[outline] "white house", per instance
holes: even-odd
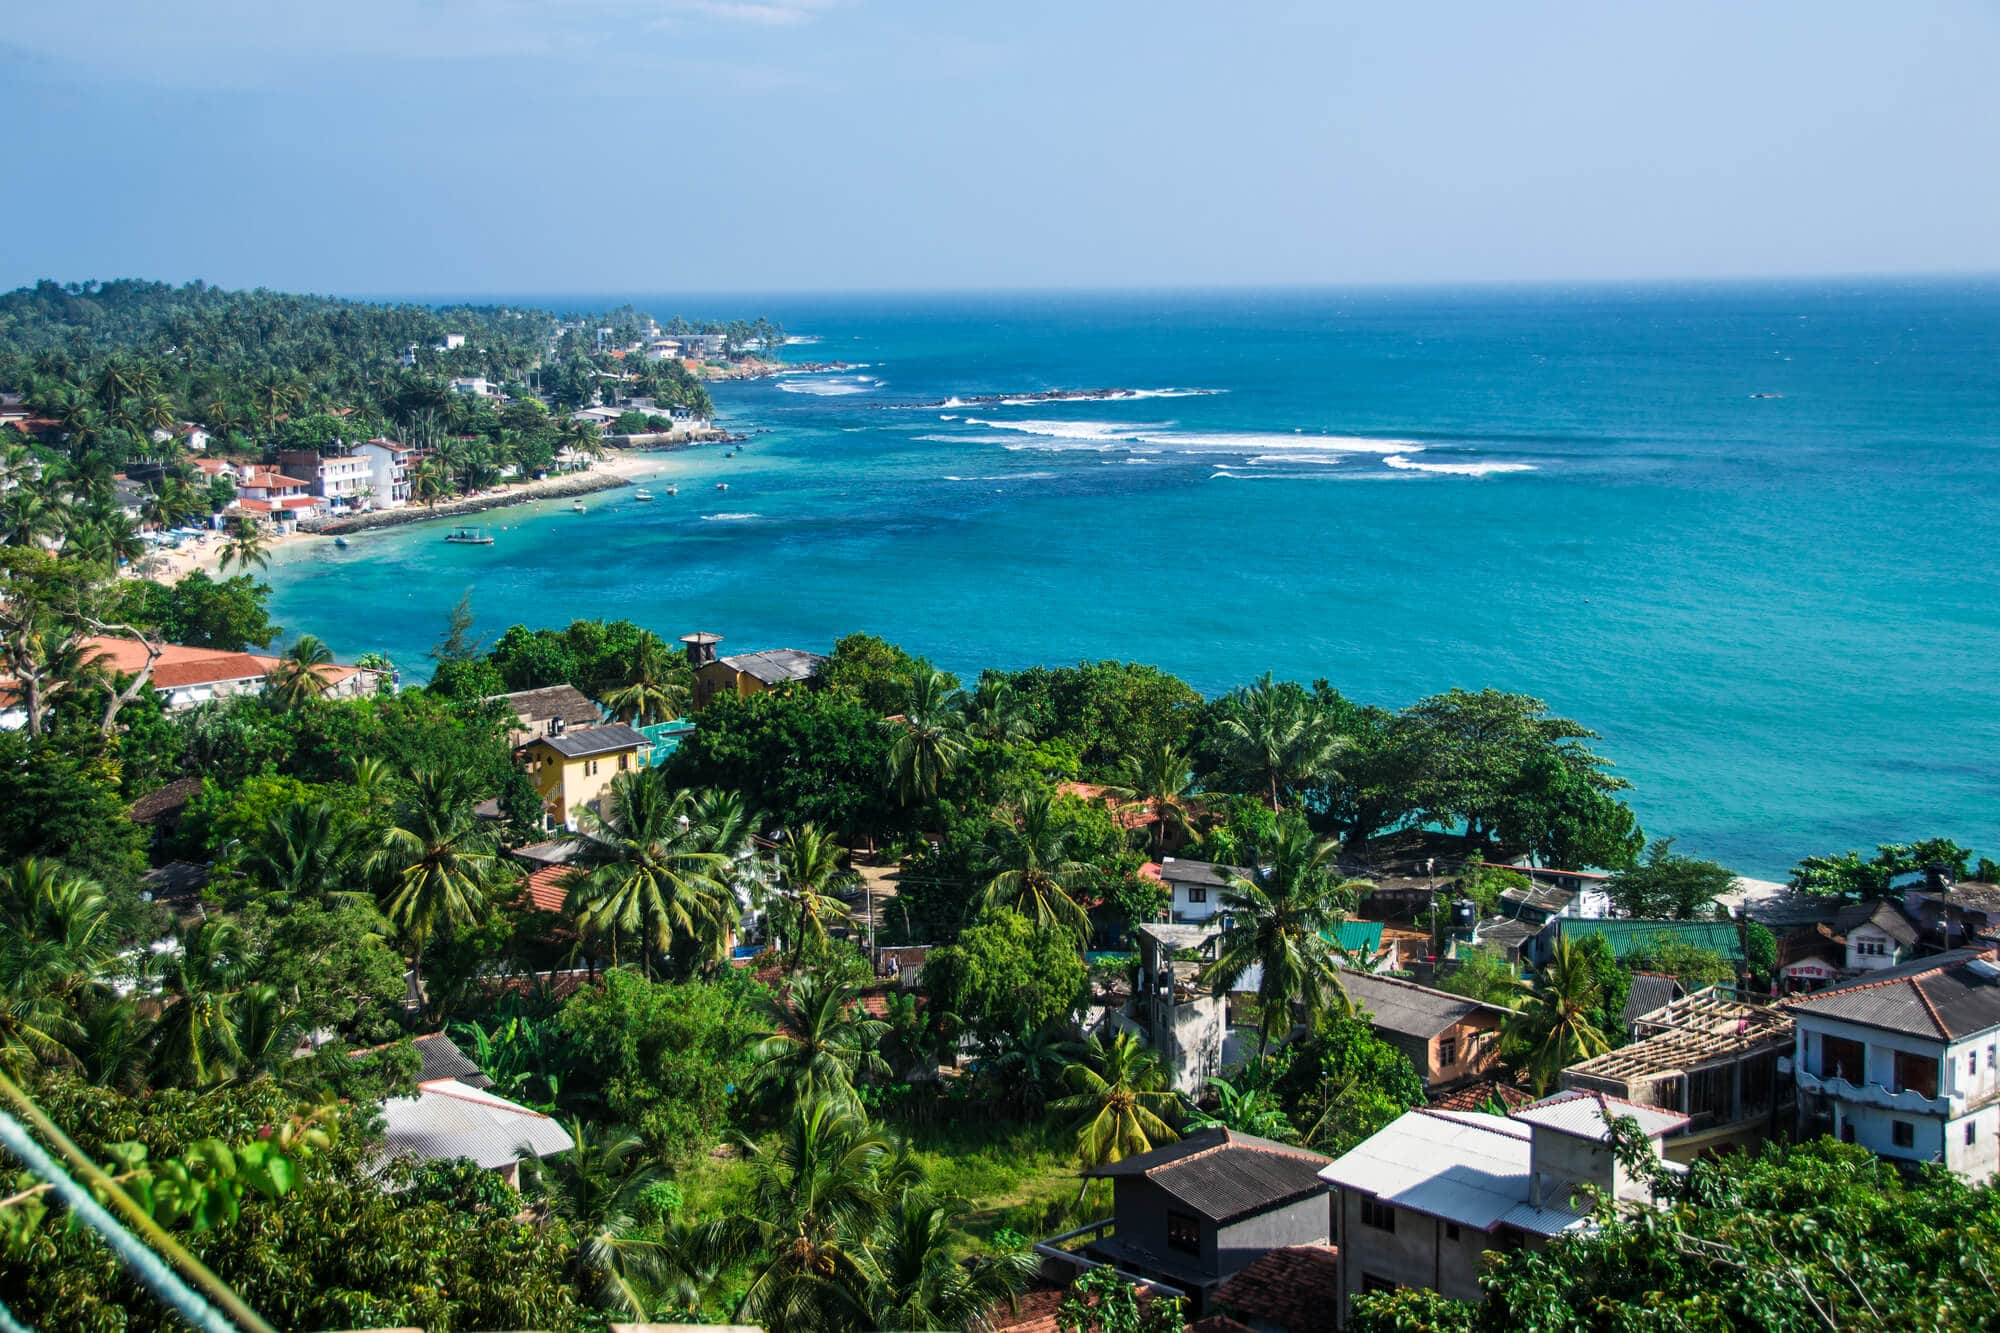
[[[1864,974],[1855,980],[1786,1001],[1782,1006],[1795,1022],[1795,1044],[1790,1062],[1797,1091],[1797,1125],[1802,1135],[1828,1133],[1885,1157],[1914,1162],[1939,1162],[1968,1180],[1983,1181],[2000,1169],[2000,990],[2000,964],[1990,948],[1963,948]]]
[[[1589,1227],[1592,1202],[1585,1185],[1620,1200],[1643,1202],[1649,1197],[1645,1181],[1618,1160],[1611,1146],[1611,1120],[1628,1117],[1637,1122],[1658,1158],[1661,1137],[1687,1123],[1686,1116],[1596,1093],[1573,1090],[1535,1102],[1507,1116],[1426,1108],[1407,1112],[1322,1170],[1320,1176],[1334,1187],[1334,1237],[1342,1267],[1342,1297],[1336,1325],[1345,1327],[1354,1295],[1403,1287],[1431,1289],[1454,1300],[1480,1300],[1478,1278],[1487,1252],[1545,1245],[1552,1237]]]
[[[399,507],[408,501],[410,494],[408,471],[414,450],[402,443],[384,438],[375,438],[356,445],[355,455],[367,462],[369,493],[373,509],[390,509]]]
[[[1160,863],[1159,875],[1171,892],[1170,921],[1181,924],[1201,924],[1213,918],[1221,910],[1221,891],[1231,878],[1248,878],[1250,872],[1242,868],[1171,857],[1165,857]]]
[[[449,333],[445,335],[444,350],[455,350],[463,347],[466,342],[466,335],[458,333]]]
[[[450,382],[450,387],[453,391],[475,397],[495,397],[500,396],[501,391],[498,385],[481,376],[453,378]]]
[[[374,492],[373,467],[370,459],[357,453],[341,454],[324,454],[313,451],[285,451],[280,454],[280,465],[290,472],[306,478],[310,493],[326,500],[328,510],[335,515],[368,508]]]
[[[1881,971],[1897,966],[1908,959],[1919,938],[1917,928],[1894,903],[1877,901],[1848,907],[1836,919],[1833,927],[1836,935],[1845,937],[1845,970],[1851,973]]]

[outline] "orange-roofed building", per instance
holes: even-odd
[[[168,711],[190,708],[217,699],[259,691],[282,660],[275,655],[162,644],[149,682]],[[136,640],[99,636],[85,641],[84,652],[92,663],[113,676],[131,677],[145,668],[148,650]],[[315,669],[327,685],[328,698],[354,698],[374,693],[383,672],[347,665],[329,664]],[[0,680],[0,730],[19,730],[27,725],[26,709],[12,680]]]

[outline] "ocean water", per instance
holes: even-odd
[[[824,647],[844,632],[870,629],[958,671],[1110,657],[1153,662],[1214,693],[1270,670],[1391,706],[1456,685],[1527,690],[1600,731],[1647,829],[1751,874],[1778,876],[1803,854],[1942,833],[2000,856],[2000,379],[2000,283],[1958,282],[1211,294],[631,299],[658,314],[770,315],[815,341],[786,349],[793,361],[845,361],[854,369],[714,387],[721,419],[754,438],[734,459],[715,447],[660,457],[659,476],[681,492],[643,505],[625,492],[494,513],[494,547],[446,546],[435,526],[358,535],[344,552],[318,544],[273,566],[275,617],[348,653],[383,649],[419,678],[451,604],[470,587],[481,629],[626,616],[672,636],[700,627],[726,635],[726,648]],[[1120,391],[1097,401],[1023,398],[1055,389]]]

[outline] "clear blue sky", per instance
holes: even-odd
[[[1989,3],[1344,4],[1329,0],[385,0],[50,0],[10,5],[0,32],[0,110],[11,189],[0,211],[0,283],[130,275],[342,292],[524,292],[1261,284],[1988,271],[2000,268],[2000,9]]]

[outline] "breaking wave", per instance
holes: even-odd
[[[1480,477],[1489,475],[1522,472],[1536,470],[1532,464],[1513,462],[1470,462],[1466,463],[1418,462],[1396,453],[1382,459],[1384,465],[1395,469],[1445,475]]]

